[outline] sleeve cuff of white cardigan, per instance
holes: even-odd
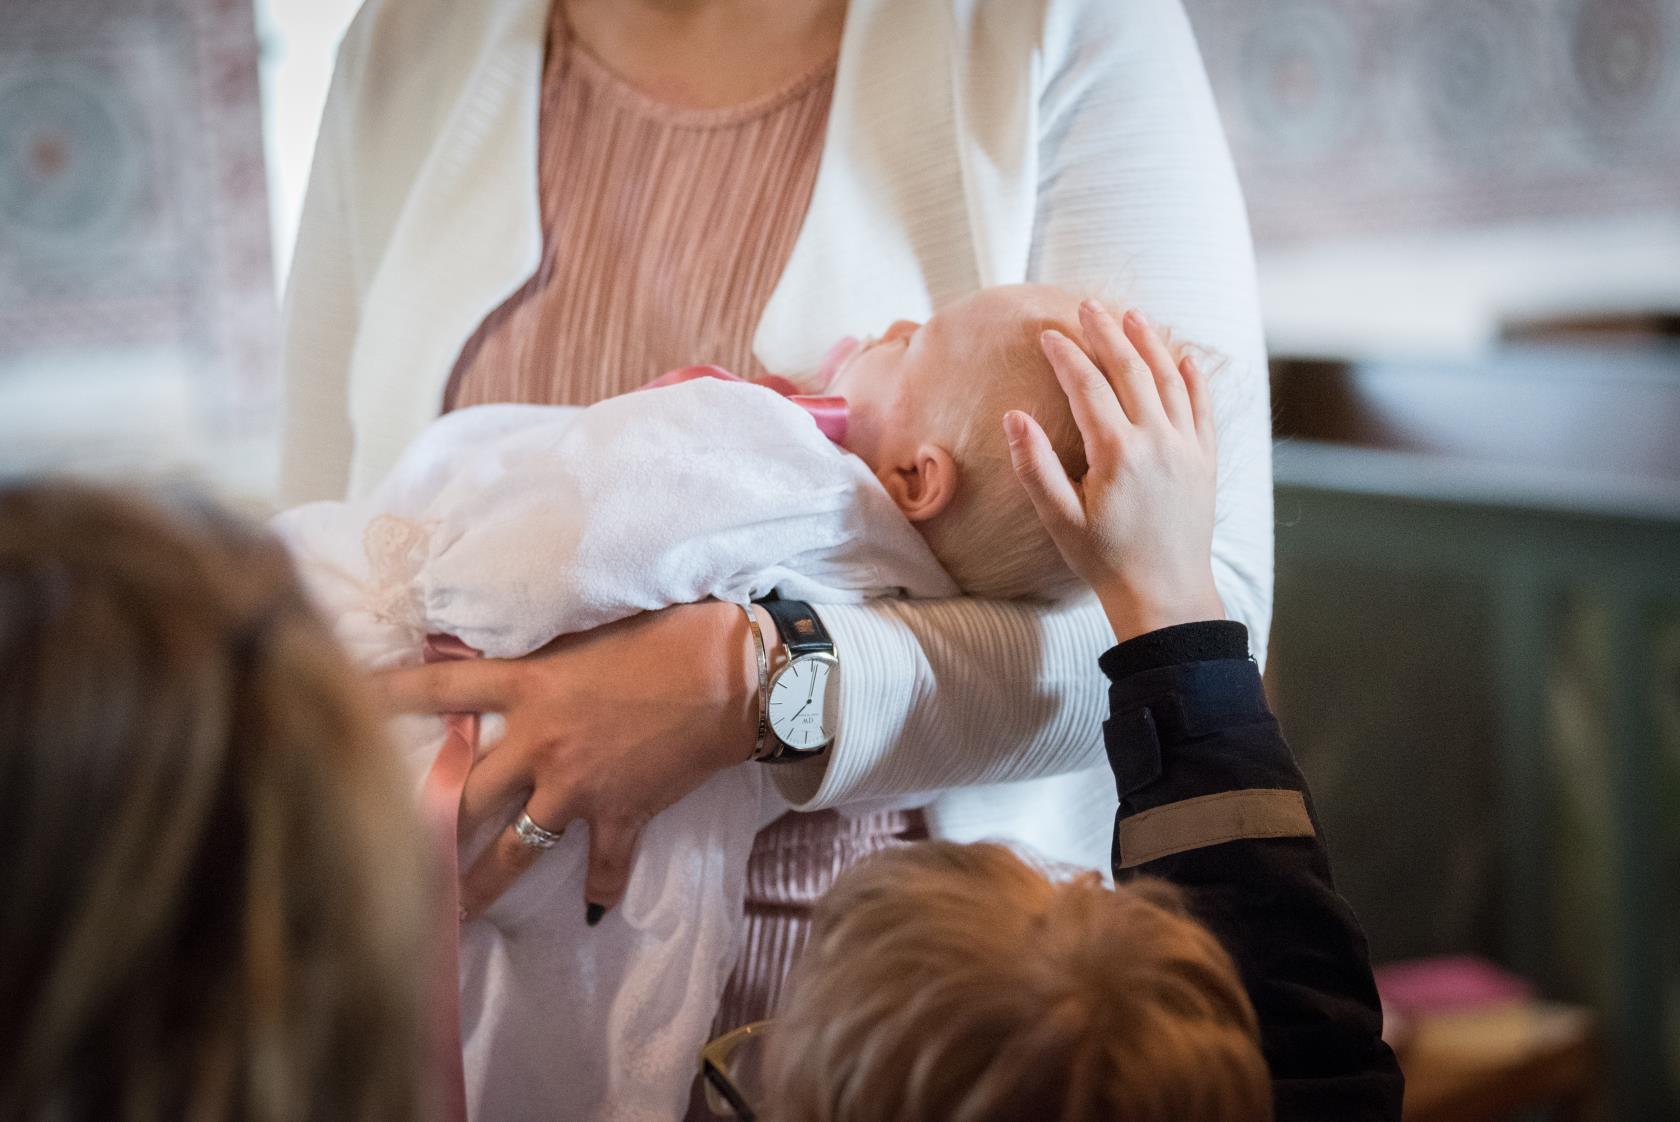
[[[890,756],[894,743],[909,720],[924,659],[915,633],[895,614],[857,605],[820,605],[814,607],[833,640],[840,663],[840,719],[835,742],[824,756],[814,761],[770,767],[771,776],[783,798],[799,811],[826,809],[853,800],[867,780]]]

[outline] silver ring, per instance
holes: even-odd
[[[542,827],[532,820],[528,813],[521,813],[513,825],[514,831],[520,842],[534,849],[544,850],[554,847],[561,839],[564,832],[552,832]]]

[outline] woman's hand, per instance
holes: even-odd
[[[1003,418],[1015,468],[1039,515],[1070,567],[1096,591],[1119,641],[1175,624],[1224,617],[1224,610],[1213,583],[1211,553],[1217,473],[1212,411],[1204,374],[1190,357],[1178,363],[1163,339],[1136,310],[1127,313],[1123,326],[1095,301],[1086,301],[1079,310],[1089,353],[1059,332],[1047,331],[1040,341],[1069,401],[1085,446],[1089,471],[1079,483],[1069,480],[1040,425],[1016,410]]]
[[[466,781],[460,809],[460,831],[466,838],[491,819],[510,824],[523,809],[542,828],[559,833],[578,820],[589,823],[589,860],[585,896],[591,925],[623,896],[640,830],[651,818],[728,766],[744,762],[752,750],[757,719],[757,663],[745,617],[734,604],[710,602],[663,609],[565,638],[519,660],[447,661],[389,672],[381,679],[385,693],[397,711],[428,713],[499,712],[507,719],[506,736],[475,764]],[[463,876],[461,899],[466,914],[477,915],[505,891],[543,852],[521,843],[509,824]],[[776,640],[775,628],[761,611],[760,621],[766,643]]]

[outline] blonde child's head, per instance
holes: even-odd
[[[945,569],[967,594],[992,598],[1054,600],[1080,587],[1035,514],[1012,469],[1001,419],[1011,408],[1027,412],[1039,421],[1072,479],[1084,476],[1084,447],[1069,406],[1040,344],[1041,333],[1052,328],[1083,344],[1078,295],[1051,286],[1022,284],[985,289],[945,307],[923,324],[901,320],[857,350],[839,366],[828,388],[848,399],[850,420],[846,445],[869,465],[906,515],[916,524]]]
[[[280,546],[203,506],[162,506],[62,483],[0,488],[0,946],[0,1117],[82,1119],[409,1119],[422,1115],[419,973],[428,890],[406,787],[327,629],[309,611]]]
[[[840,878],[818,908],[813,936],[769,1037],[764,1092],[767,1118],[784,1122],[1269,1122],[1271,1085],[1258,1045],[1256,1019],[1231,960],[1211,934],[1188,916],[1178,894],[1162,882],[1141,882],[1111,890],[1092,873],[1057,883],[1000,845],[926,842],[876,854]]]

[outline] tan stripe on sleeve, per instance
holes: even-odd
[[[1235,840],[1289,837],[1314,837],[1315,831],[1300,791],[1284,789],[1250,789],[1224,792],[1188,799],[1141,812],[1119,823],[1117,838],[1122,868],[1130,868],[1173,854]]]

